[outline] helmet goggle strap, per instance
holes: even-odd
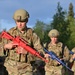
[[[21,16],[17,16],[17,20],[15,21],[20,22],[26,22],[27,23],[28,22],[28,18],[24,19],[21,18]]]
[[[51,38],[56,37],[54,38],[58,38],[58,35],[57,37],[55,33],[52,33]]]

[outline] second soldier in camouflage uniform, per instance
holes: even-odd
[[[69,52],[67,47],[63,45],[63,43],[58,41],[59,33],[56,29],[52,29],[49,33],[48,36],[49,36],[51,40],[52,41],[48,43],[46,47],[48,51],[53,51],[56,55],[56,56],[62,60],[65,60],[63,61],[68,62],[69,58]],[[45,53],[45,57],[49,60],[49,63],[46,63],[45,69],[46,73],[46,75],[67,75],[63,73],[65,73],[64,70],[62,70],[62,66],[60,63],[55,60],[53,60],[50,58],[47,57],[50,55],[46,54]],[[60,71],[64,71],[62,72]]]
[[[16,44],[12,44],[14,43],[12,41],[8,41],[3,39],[4,49],[6,52],[7,56],[4,64],[6,67],[8,71],[9,75],[32,75],[32,67],[30,63],[30,62],[35,60],[35,56],[32,55],[26,51],[21,47],[16,47]],[[15,36],[19,36],[27,41],[30,46],[34,48],[40,52],[42,52],[43,49],[40,43],[40,41],[39,37],[35,34],[31,28],[27,28],[27,24],[29,16],[29,14],[26,10],[22,9],[21,9],[19,10],[18,10],[15,12],[13,17],[15,21],[16,25],[16,27],[11,28],[8,32],[10,35]],[[17,51],[18,49],[21,54],[16,53],[16,49]]]

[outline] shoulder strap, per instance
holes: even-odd
[[[64,51],[65,45],[63,43],[62,45],[62,57],[63,59]]]
[[[33,31],[31,28],[27,28],[27,35],[26,33],[27,38],[32,39]]]
[[[48,44],[51,42],[47,42],[45,48],[48,49]]]

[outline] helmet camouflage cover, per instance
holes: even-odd
[[[29,18],[29,14],[26,10],[22,9],[20,9],[16,11],[13,16],[13,19],[17,21],[25,21],[25,19]]]
[[[59,34],[58,30],[54,29],[53,28],[50,32],[49,30],[48,36],[51,37],[58,37],[59,35]]]

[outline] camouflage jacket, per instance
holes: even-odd
[[[28,42],[29,45],[37,50],[37,51],[42,52],[43,52],[43,48],[40,42],[40,40],[38,36],[37,37],[36,32],[35,34],[31,28],[27,28],[27,26],[24,33],[22,33],[16,28],[18,27],[14,27],[12,28],[7,32],[11,35],[14,36],[19,36]],[[13,50],[7,50],[6,54],[7,54],[10,59],[19,61],[19,60],[24,62],[28,62],[32,61],[33,58],[34,60],[34,56],[30,54],[27,52],[27,54],[23,54],[22,56],[22,54],[20,55],[16,53],[15,49]],[[5,44],[9,42],[10,41],[8,41],[4,39],[3,40],[3,44]]]
[[[67,47],[68,46],[64,46],[63,43],[59,42],[55,45],[52,45],[51,41],[50,43],[48,43],[46,48],[48,49],[46,50],[53,51],[55,53],[58,58],[62,59],[66,62],[68,62],[69,58],[69,51]],[[50,58],[48,59],[49,61],[50,62],[46,64],[49,66],[50,64],[50,66],[54,66],[58,65],[57,61]]]

